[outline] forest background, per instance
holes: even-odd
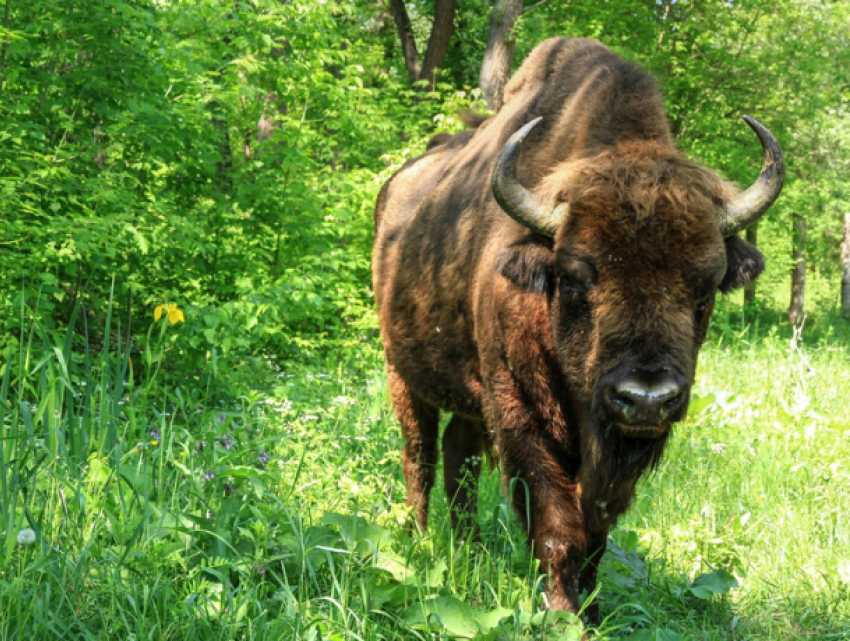
[[[55,2],[6,2],[0,59],[2,128],[0,191],[0,316],[6,323],[0,351],[19,330],[21,292],[41,292],[39,311],[47,320],[67,321],[76,300],[97,315],[112,295],[121,314],[143,319],[158,304],[176,302],[187,311],[181,358],[203,358],[210,349],[236,357],[267,351],[278,358],[298,355],[305,349],[354,340],[375,328],[369,284],[371,217],[377,189],[403,161],[422,152],[431,133],[461,130],[460,110],[478,105],[479,72],[486,47],[492,8],[487,3],[459,0],[439,75],[411,83],[389,7],[381,2]],[[824,285],[811,287],[811,307],[837,306],[843,213],[849,211],[847,102],[850,91],[847,4],[842,2],[550,2],[528,6],[512,30],[515,67],[538,41],[558,34],[594,37],[654,72],[664,90],[673,131],[687,154],[742,184],[749,184],[762,162],[758,142],[739,117],[749,112],[774,130],[788,158],[789,178],[783,197],[761,225],[759,243],[770,260],[755,303],[763,310],[781,310],[786,303],[792,252],[792,216],[803,215],[808,223],[806,246],[810,278]],[[425,60],[435,6],[409,2],[410,30]]]
[[[663,89],[674,135],[687,155],[743,185],[758,173],[763,152],[739,116],[750,113],[772,129],[786,153],[789,176],[782,196],[751,235],[768,258],[768,267],[745,306],[741,294],[726,298],[716,313],[714,335],[728,341],[760,335],[801,340],[802,310],[786,319],[793,275],[806,277],[805,310],[818,341],[838,340],[846,360],[847,323],[840,318],[842,277],[850,283],[850,248],[841,250],[844,219],[850,205],[850,3],[840,0],[624,0],[620,1],[350,0],[276,1],[6,0],[0,18],[0,356],[3,463],[0,512],[6,534],[5,605],[20,624],[87,636],[64,573],[59,606],[44,593],[59,554],[78,581],[119,581],[142,541],[157,541],[167,520],[171,537],[189,536],[207,559],[236,557],[247,569],[257,566],[228,534],[263,520],[226,501],[232,492],[254,492],[260,504],[286,484],[260,476],[275,444],[261,447],[248,429],[264,399],[276,398],[289,413],[298,392],[318,403],[345,396],[281,381],[318,366],[373,389],[356,403],[385,404],[369,270],[374,202],[379,188],[405,160],[422,153],[431,134],[463,129],[461,113],[497,106],[505,68],[516,68],[535,44],[554,35],[593,37],[652,72]],[[33,510],[35,498],[53,496],[58,480],[67,491],[119,516],[91,516],[109,532],[83,533],[60,555],[44,532],[65,533],[71,521],[64,493]],[[147,485],[166,469],[175,478],[197,478],[198,488],[179,518]],[[183,610],[240,585],[210,569],[203,587],[180,593]],[[38,533],[41,554],[15,561],[15,534],[25,525]],[[244,418],[239,465],[226,465],[231,417]],[[120,577],[104,578],[89,559],[95,546]],[[201,532],[214,503],[227,527]],[[314,635],[335,629],[323,614],[323,624],[291,623]],[[195,560],[181,565],[185,577],[210,567]],[[181,403],[200,416],[174,424]],[[116,613],[90,635],[121,627]],[[177,563],[163,547],[151,566]],[[214,459],[204,459],[197,446],[216,442]],[[45,599],[43,619],[31,613],[35,598]],[[223,467],[242,470],[212,486]],[[302,478],[303,457],[286,483]],[[345,533],[344,521],[330,521],[329,531]],[[165,451],[164,431],[175,434]]]

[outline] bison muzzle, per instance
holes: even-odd
[[[673,424],[685,417],[700,347],[705,337],[716,294],[750,283],[764,268],[763,256],[735,235],[758,220],[779,195],[784,179],[784,158],[773,135],[753,119],[744,117],[764,145],[765,159],[759,180],[742,192],[686,158],[675,148],[657,85],[647,73],[591,39],[552,39],[536,47],[508,84],[503,109],[473,130],[433,139],[426,154],[405,164],[382,189],[377,204],[373,277],[392,398],[404,435],[403,464],[410,504],[422,529],[427,526],[428,502],[438,461],[439,411],[453,413],[442,439],[446,488],[456,529],[474,528],[475,489],[482,453],[494,448],[514,507],[548,576],[548,598],[553,608],[578,612],[582,591],[592,592],[609,530],[628,506],[639,476],[658,462]]]

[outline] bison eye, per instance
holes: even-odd
[[[559,277],[559,282],[562,293],[567,299],[576,299],[582,296],[593,287],[596,279],[596,271],[594,267],[589,261],[573,256],[559,257],[556,266]]]
[[[587,289],[582,282],[577,281],[565,275],[561,275],[560,282],[559,280],[560,292],[562,301],[569,302],[577,302],[583,300],[587,292]]]
[[[708,317],[713,309],[715,294],[713,293],[697,302],[695,313],[695,318],[699,324],[705,323],[708,319]]]

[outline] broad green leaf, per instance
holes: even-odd
[[[413,604],[403,613],[402,618],[407,625],[414,627],[430,627],[440,629],[445,629],[448,633],[466,638],[473,638],[479,633],[485,633],[496,627],[502,619],[513,614],[510,610],[503,608],[498,608],[486,613],[477,611],[469,605],[453,596],[441,596]]]
[[[715,402],[716,396],[712,393],[702,396],[692,394],[689,402],[687,415],[691,416],[696,416],[702,413]]]
[[[323,515],[322,524],[340,527],[344,538],[350,546],[360,542],[370,542],[377,550],[388,544],[390,540],[390,532],[381,526],[368,523],[363,517],[333,513]]]
[[[724,594],[739,585],[734,576],[724,569],[718,569],[711,572],[700,575],[694,580],[687,590],[693,595],[700,599],[707,599],[711,596]]]

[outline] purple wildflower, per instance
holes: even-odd
[[[213,480],[215,478],[215,474],[214,471],[209,471],[204,474],[204,480],[209,481]]]
[[[267,452],[262,452],[258,455],[258,459],[257,468],[264,471],[266,463],[270,460],[270,456]]]
[[[161,440],[161,436],[160,432],[156,429],[152,429],[150,432],[150,436],[155,440],[157,441]]]

